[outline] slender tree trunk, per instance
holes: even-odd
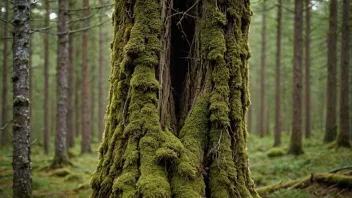
[[[253,126],[253,114],[252,116],[253,112],[252,114],[253,110],[253,107],[249,107],[248,110],[248,120],[247,129],[248,133],[253,133],[252,124]]]
[[[84,153],[89,153],[91,152],[90,143],[91,133],[89,111],[89,95],[88,90],[89,86],[88,79],[88,32],[87,30],[83,32],[82,37],[82,116],[82,121],[81,125],[82,131],[81,152]],[[89,0],[84,0],[83,3],[83,7],[88,8],[89,4]],[[84,20],[84,27],[88,27],[89,25],[89,20],[88,18]],[[83,11],[85,17],[89,15],[89,10],[87,9]]]
[[[302,144],[302,60],[303,28],[303,0],[295,0],[294,33],[294,49],[293,72],[293,108],[292,106],[293,111],[292,120],[292,130],[290,144],[288,152],[290,154],[299,155],[303,153]]]
[[[67,126],[67,122],[68,100],[67,102],[68,94],[68,75],[69,53],[68,55],[69,46],[68,19],[68,0],[59,0],[58,23],[58,31],[63,34],[59,34],[58,43],[58,55],[57,78],[57,95],[56,126],[55,149],[55,154],[54,159],[51,165],[52,168],[57,168],[62,167],[68,165],[67,151],[66,140]]]
[[[350,128],[349,124],[350,120],[349,115],[349,63],[349,52],[350,48],[349,44],[350,36],[349,12],[350,6],[350,0],[343,0],[343,10],[342,27],[341,60],[341,69],[340,98],[340,112],[339,110],[340,116],[340,128],[339,133],[337,139],[337,147],[351,147],[349,140],[349,132]]]
[[[44,41],[44,104],[43,109],[44,107],[44,126],[43,137],[44,153],[47,154],[49,153],[49,136],[50,138],[49,131],[49,108],[50,110],[49,101],[49,51],[49,37],[48,33],[43,35]],[[45,8],[46,12],[45,17],[45,27],[49,27],[50,13],[50,2],[46,0],[45,4]]]
[[[90,125],[91,132],[90,139],[91,142],[95,142],[94,141],[96,134],[96,127],[95,129],[96,124],[94,123],[97,123],[92,121],[95,120],[95,89],[96,91],[95,83],[96,79],[95,77],[96,71],[94,67],[96,66],[92,65],[91,67],[90,74],[89,76],[91,77],[89,85],[90,89],[90,95],[89,100],[90,104],[89,106],[90,112],[90,116],[89,118],[91,127]]]
[[[70,148],[74,146],[74,141],[76,129],[74,122],[74,71],[74,50],[73,39],[74,39],[71,35],[69,38],[69,54],[68,75],[68,105],[67,126],[67,147]],[[73,4],[76,2],[72,0],[69,3],[69,7],[73,7]]]
[[[218,197],[243,197],[247,198],[258,197],[249,173],[246,145],[247,134],[246,127],[246,112],[249,105],[248,78],[248,61],[249,55],[248,34],[251,12],[248,1],[222,1],[204,0],[200,1],[186,0],[174,1],[144,0],[130,1],[118,0],[113,15],[115,32],[112,48],[112,70],[110,83],[109,104],[107,109],[106,124],[103,141],[99,150],[100,158],[97,169],[91,180],[92,197],[142,197],[146,198],[157,197],[169,198]],[[172,10],[185,11],[195,17],[176,16],[172,18]],[[190,57],[185,60],[185,55]]]
[[[328,42],[328,69],[327,73],[328,77],[327,86],[327,103],[326,122],[324,142],[328,143],[334,141],[336,137],[337,131],[337,126],[336,119],[337,115],[336,111],[337,99],[336,93],[337,85],[337,70],[336,72],[337,64],[337,44],[336,40],[337,36],[337,10],[338,12],[337,4],[337,0],[331,0],[329,9],[330,11],[329,23]]]
[[[262,34],[261,57],[261,68],[260,87],[260,105],[259,120],[258,118],[259,123],[258,125],[259,127],[258,131],[260,135],[260,137],[264,137],[265,131],[264,127],[265,119],[265,72],[266,52],[266,15],[265,9],[266,11],[266,5],[265,0],[263,0],[262,5],[263,5],[262,10]]]
[[[99,75],[98,79],[99,83],[98,98],[98,124],[98,139],[101,140],[104,129],[104,111],[105,113],[104,100],[105,95],[104,88],[104,75],[105,77],[104,70],[104,57],[103,38],[103,26],[99,26],[99,72],[98,70]],[[104,0],[99,0],[100,7],[101,6],[104,4],[103,1]],[[103,17],[99,17],[99,22],[102,22]]]
[[[82,111],[81,109],[81,105],[80,101],[82,101],[82,88],[81,83],[82,85],[81,79],[82,73],[81,75],[80,67],[76,67],[75,71],[75,99],[74,103],[75,109],[75,127],[76,125],[75,137],[77,138],[80,136],[82,136],[82,127],[81,121],[82,121],[80,113]],[[80,47],[77,47],[76,45],[75,49],[76,49],[75,53],[75,57],[80,57]],[[76,58],[75,63],[77,66],[78,64],[78,62]],[[76,44],[81,44],[78,42],[73,42]]]
[[[311,117],[310,92],[310,30],[310,7],[311,5],[310,0],[305,0],[306,21],[305,36],[305,110],[305,136],[308,140],[309,139],[311,135]]]
[[[282,14],[282,0],[278,0],[277,21],[277,35],[276,46],[277,50],[276,55],[276,75],[275,82],[276,80],[275,87],[275,129],[274,142],[274,146],[279,146],[281,143],[281,130],[280,111],[280,107],[281,103],[280,98],[281,91],[280,87],[281,75],[281,69],[280,71],[281,63],[281,34]]]
[[[29,96],[29,76],[30,32],[30,0],[14,0],[14,14],[13,51],[13,114],[13,160],[12,164],[14,172],[13,179],[13,198],[22,197],[20,198],[31,197],[32,190],[31,187],[32,182],[30,152],[30,119]]]
[[[7,88],[8,84],[8,76],[7,78],[8,70],[8,42],[6,38],[8,37],[8,31],[9,31],[8,27],[8,23],[4,23],[3,36],[3,41],[4,45],[3,52],[3,61],[2,82],[2,91],[1,95],[2,99],[1,114],[1,121],[0,125],[1,131],[0,129],[1,137],[1,145],[4,146],[8,144],[9,143],[8,138],[8,132],[5,126],[5,128],[2,128],[7,124],[8,120],[7,114],[8,92]],[[5,0],[5,7],[6,11],[4,15],[4,19],[8,22],[9,15],[8,17],[9,9],[9,2]]]

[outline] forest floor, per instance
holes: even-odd
[[[309,140],[303,140],[305,154],[298,157],[287,155],[272,157],[267,156],[272,147],[273,137],[258,138],[260,137],[250,135],[248,142],[248,148],[250,165],[252,177],[255,182],[257,187],[261,187],[293,179],[302,178],[313,173],[328,172],[337,168],[348,166],[352,166],[352,150],[337,150],[328,148],[328,146],[323,144],[321,138],[322,134],[317,134]],[[53,171],[49,171],[45,168],[49,165],[53,157],[53,153],[46,155],[43,154],[43,148],[34,143],[31,150],[32,154],[33,182],[33,191],[34,197],[67,198],[75,198],[77,197],[88,198],[91,191],[88,185],[90,176],[96,167],[98,158],[98,143],[92,144],[92,154],[80,155],[80,145],[78,140],[75,145],[77,146],[70,150],[70,160],[73,166],[66,168]],[[312,184],[308,188],[291,190],[282,189],[267,196],[269,198],[318,198],[352,197],[352,190],[342,189],[335,186],[324,186],[316,184]],[[12,183],[11,148],[0,148],[0,198],[8,198],[12,197]],[[289,140],[289,136],[283,135],[281,150],[276,148],[275,153],[279,153],[286,150]]]

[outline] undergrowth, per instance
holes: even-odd
[[[249,159],[251,174],[257,187],[265,186],[293,179],[301,178],[313,173],[326,172],[346,166],[352,166],[352,150],[335,150],[322,143],[322,134],[316,132],[310,140],[303,139],[303,143],[305,154],[298,157],[287,155],[272,157],[267,156],[268,152],[272,147],[273,141],[273,137],[268,137],[260,138],[255,135],[249,135],[248,146]],[[97,151],[98,147],[98,143],[92,144],[93,154],[87,155],[80,155],[80,145],[77,139],[76,146],[70,150],[70,161],[73,165],[60,170],[53,171],[47,169],[53,157],[53,152],[47,156],[43,154],[43,148],[35,144],[32,145],[33,190],[34,197],[69,198],[89,197],[91,190],[88,185],[91,175],[95,169],[98,161]],[[8,198],[12,197],[12,168],[11,164],[12,156],[12,152],[10,147],[0,148],[0,198]],[[323,187],[332,190],[321,193],[325,195],[314,195],[314,191],[320,191],[316,185],[314,189],[280,190],[268,196],[270,198],[279,198],[283,197],[288,198],[335,197],[342,197],[338,190],[334,191],[328,187]],[[283,133],[282,144],[279,148],[286,151],[288,147],[289,136]],[[61,171],[65,172],[64,176],[57,176],[56,174]]]

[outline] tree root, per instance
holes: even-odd
[[[301,179],[294,180],[283,182],[276,184],[264,187],[258,188],[257,191],[261,196],[264,196],[272,193],[278,190],[283,189],[287,189],[289,190],[301,188],[305,188],[307,187],[314,182],[319,183],[327,184],[331,185],[335,185],[346,188],[352,188],[352,176],[345,175],[341,174],[329,173],[319,173],[315,174],[311,174],[310,176],[305,177]]]

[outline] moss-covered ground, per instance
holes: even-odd
[[[322,134],[316,132],[311,140],[303,140],[305,154],[298,157],[288,155],[268,157],[268,152],[272,148],[273,140],[272,136],[261,138],[254,135],[249,135],[248,148],[251,173],[257,187],[265,186],[292,179],[296,179],[304,177],[313,173],[324,172],[328,172],[337,168],[348,166],[352,166],[352,150],[344,149],[337,150],[329,148],[329,145],[322,144]],[[72,166],[54,171],[46,169],[52,159],[53,153],[51,153],[47,156],[43,154],[43,149],[35,143],[32,146],[33,187],[34,197],[67,198],[84,197],[89,197],[91,191],[88,185],[91,175],[95,169],[98,161],[98,143],[92,144],[92,154],[80,155],[80,145],[78,140],[75,146],[70,152]],[[352,190],[338,188],[335,186],[325,186],[314,184],[305,189],[285,190],[280,190],[268,196],[270,198],[308,198],[323,197],[327,198],[344,197],[352,197]],[[12,169],[11,165],[12,155],[11,148],[0,148],[0,198],[8,198],[12,197]],[[286,151],[289,140],[289,136],[284,134],[281,148]],[[352,169],[343,171],[352,174]]]
[[[281,147],[272,149],[273,141],[273,137],[271,136],[260,138],[258,136],[250,135],[248,142],[248,149],[251,174],[257,188],[274,184],[294,179],[299,179],[308,176],[313,173],[328,172],[341,167],[352,166],[352,149],[342,149],[336,150],[332,145],[323,144],[323,133],[315,132],[313,137],[309,140],[303,138],[303,147],[305,154],[297,157],[292,155],[281,155],[282,150],[286,152],[288,147],[290,138],[287,134],[283,134]],[[285,190],[280,190],[268,196],[271,198],[315,198],[326,197],[324,198],[346,197],[352,197],[352,190],[338,188],[335,186],[325,186],[314,184],[305,189]],[[352,168],[341,173],[351,172],[352,174]],[[279,155],[277,156],[270,156],[274,153]]]

